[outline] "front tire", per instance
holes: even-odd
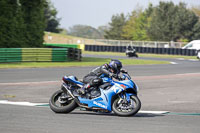
[[[77,106],[77,105],[74,99],[71,98],[71,96],[65,94],[62,90],[59,90],[55,92],[51,97],[49,101],[49,103],[51,110],[55,112],[56,113],[68,113],[75,109]],[[64,100],[60,98],[64,97]]]
[[[115,99],[112,105],[112,109],[114,113],[120,116],[130,116],[134,115],[139,111],[141,107],[141,103],[138,97],[134,95],[133,94],[130,98],[130,100],[131,102],[126,105],[125,105],[121,103],[120,102],[121,98],[119,98]]]

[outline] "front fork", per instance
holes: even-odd
[[[61,87],[61,91],[62,89],[65,94],[69,94],[73,99],[75,98],[71,91],[70,90],[67,84],[63,82],[62,86]]]
[[[129,103],[130,101],[130,97],[134,94],[130,93],[123,92],[118,95],[120,98],[121,103],[123,100],[123,103]]]

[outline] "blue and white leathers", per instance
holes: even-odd
[[[101,95],[98,97],[91,99],[89,99],[82,97],[79,96],[77,97],[80,103],[86,105],[90,108],[101,108],[107,110],[111,112],[112,110],[112,99],[114,96],[119,94],[124,91],[127,101],[129,101],[131,95],[137,95],[138,88],[136,84],[131,80],[129,75],[123,74],[122,81],[115,81],[108,77],[102,77],[104,83],[108,83],[108,82],[112,85],[111,88],[105,90],[99,87]],[[82,82],[75,80],[77,79],[73,76],[65,76],[64,79],[74,83],[80,86],[84,85],[83,84]],[[125,91],[129,89],[131,91]],[[131,92],[136,92],[134,93],[129,93]]]

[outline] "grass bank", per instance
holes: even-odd
[[[97,58],[87,57],[83,57],[81,62],[77,61],[67,62],[28,62],[10,63],[0,63],[0,68],[38,68],[55,67],[71,67],[90,66],[98,66],[109,62],[111,60],[108,58]],[[123,65],[145,65],[162,64],[169,64],[169,62],[165,61],[160,61],[146,60],[128,59],[120,59],[121,62],[122,60]]]

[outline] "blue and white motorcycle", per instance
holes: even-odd
[[[112,112],[112,111],[116,114],[120,116],[129,116],[134,115],[139,111],[141,107],[141,103],[137,95],[139,87],[132,81],[130,76],[127,72],[123,71],[122,72],[122,76],[118,79],[120,80],[116,81],[112,80],[112,77],[107,77],[102,75],[103,83],[103,85],[101,85],[95,88],[91,88],[87,92],[87,93],[83,95],[79,95],[77,91],[77,90],[81,88],[84,84],[78,80],[75,76],[64,76],[63,79],[63,83],[61,89],[61,90],[56,91],[51,97],[49,103],[52,110],[57,113],[68,113],[72,111],[76,108],[79,107],[83,108],[88,111],[103,112]]]

